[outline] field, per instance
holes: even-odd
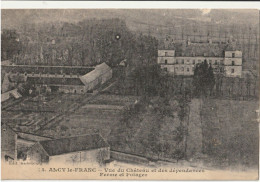
[[[193,128],[199,132],[202,132],[202,153],[208,157],[204,161],[208,166],[221,168],[231,166],[236,166],[243,169],[248,168],[254,168],[258,166],[258,157],[259,153],[258,146],[259,141],[258,126],[256,111],[259,107],[256,101],[244,101],[224,100],[207,99],[203,100],[197,100],[197,105],[200,105],[200,111],[196,118],[201,120],[201,127]],[[188,146],[193,144],[188,143]]]
[[[34,133],[42,127],[45,127],[50,121],[55,122],[55,120],[58,116],[68,112],[75,107],[81,102],[78,101],[83,101],[91,95],[79,95],[54,93],[52,94],[43,94],[39,96],[33,97],[28,97],[24,98],[18,103],[13,104],[4,110],[2,110],[2,119],[6,122],[12,127],[16,130],[19,131]]]
[[[89,133],[100,133],[103,137],[107,139],[110,134],[112,128],[118,127],[120,119],[122,118],[122,111],[125,106],[132,104],[138,99],[138,97],[130,96],[125,96],[111,95],[101,94],[96,96],[88,101],[83,103],[81,107],[74,111],[66,114],[65,115],[64,119],[56,124],[52,125],[52,128],[48,128],[40,132],[44,135],[47,135],[55,137],[81,135]]]

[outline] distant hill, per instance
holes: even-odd
[[[153,27],[162,26],[180,26],[188,21],[195,22],[203,22],[223,24],[250,24],[255,25],[259,23],[259,10],[238,10],[232,9],[228,10],[218,9],[214,9],[206,13],[203,12],[203,10],[195,9],[173,9],[175,10],[167,9],[153,9],[155,10],[147,9],[138,10],[134,9],[105,9],[101,10],[85,9],[57,9],[42,10],[31,9],[15,10],[11,10],[3,9],[2,12],[2,29],[11,28],[18,28],[25,24],[51,22],[76,22],[80,21],[84,19],[90,19],[94,18],[98,19],[109,18],[120,18],[125,20],[130,29],[142,31],[144,26],[149,26]]]

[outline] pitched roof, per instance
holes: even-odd
[[[226,51],[234,51],[241,50],[241,44],[240,46],[237,42],[233,41],[231,43],[230,41],[225,50]]]
[[[92,82],[97,79],[103,74],[112,69],[105,63],[103,63],[98,65],[97,65],[94,70],[88,73],[83,76],[80,77],[80,79],[85,85]]]
[[[175,45],[176,50],[175,52],[176,56],[183,56],[187,57],[200,56],[214,57],[223,57],[224,55],[224,51],[226,46],[225,44],[201,43],[192,43],[189,45],[185,43],[180,43]]]
[[[22,139],[35,142],[47,140],[51,140],[53,138],[42,136],[41,136],[33,134],[21,132],[17,132],[18,138],[21,139]]]
[[[66,77],[62,78],[58,77],[29,77],[28,75],[27,81],[30,83],[40,84],[55,85],[84,85],[79,78],[70,78]]]
[[[40,141],[39,143],[48,154],[50,156],[59,155],[74,152],[88,150],[101,148],[105,147],[109,147],[108,143],[98,134],[92,134],[90,135],[78,136],[74,137],[64,138],[52,140]]]

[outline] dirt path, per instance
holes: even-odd
[[[196,156],[200,155],[202,150],[202,130],[200,118],[200,100],[198,99],[193,99],[190,104],[190,113],[189,117],[190,119],[188,128],[187,147],[187,158],[189,159],[196,158]]]

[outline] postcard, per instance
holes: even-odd
[[[94,9],[82,7],[81,9],[68,8],[64,9],[1,9],[1,143],[2,179],[75,179],[124,180],[258,180],[259,166],[259,10],[255,9],[139,9]]]

